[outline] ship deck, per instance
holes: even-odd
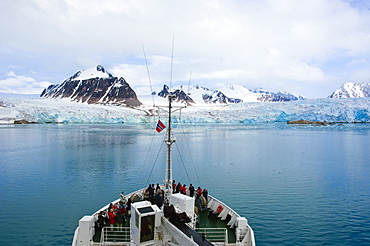
[[[205,210],[199,212],[198,216],[198,220],[197,229],[200,228],[205,229],[210,228],[227,229],[228,241],[229,244],[235,244],[235,231],[227,226],[228,220],[221,220],[208,209],[203,209]],[[203,240],[202,236],[188,227],[183,225],[180,223],[175,223],[172,221],[170,222],[183,232],[190,237],[193,237],[194,241],[195,241],[200,245],[212,245],[207,240]],[[129,234],[129,230],[117,231],[119,230],[115,227],[113,231],[110,231],[109,225],[105,225],[105,230],[109,233],[109,237],[114,238],[129,238],[129,235],[122,235],[128,232]],[[96,230],[93,239],[95,244],[101,242],[101,231]],[[123,227],[128,228],[130,227],[130,219],[127,219],[123,225]]]

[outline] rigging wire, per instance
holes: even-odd
[[[146,66],[149,81],[150,85],[151,93],[153,102],[153,106],[155,106],[153,91],[150,74],[147,60],[144,45],[142,45]],[[174,37],[173,35],[172,46],[171,60],[170,77],[170,94],[172,91],[172,81],[173,71],[174,49]],[[156,157],[146,182],[146,185],[148,185],[149,180],[152,174],[162,149],[165,141],[163,141],[159,150]],[[191,182],[188,171],[187,170],[182,156],[177,145],[176,144],[176,148],[178,152],[186,174],[189,182]],[[143,167],[147,161],[149,154],[150,150],[152,146],[155,134],[155,130],[150,144],[150,147],[146,156]],[[197,179],[199,184],[200,184],[200,180],[197,173],[191,154],[190,156],[191,162],[194,168]],[[190,154],[190,150],[189,145],[182,125],[181,123],[182,129],[185,140],[189,152]],[[190,85],[192,72],[190,72],[188,88],[188,95],[190,90]],[[158,110],[158,116],[160,119],[160,110]],[[180,119],[181,117],[181,109],[180,111]]]
[[[158,152],[152,167],[147,180],[146,183],[147,186],[149,181],[149,180],[153,172],[154,168],[156,164],[162,149],[163,145],[164,145],[164,141],[163,140],[160,148]]]
[[[144,46],[142,43],[143,52],[145,60],[147,72],[150,85],[151,92],[153,104],[153,106],[155,105],[153,91],[151,80],[150,73],[149,74],[149,69],[148,65],[145,51]]]
[[[187,148],[189,153],[189,158],[190,156],[191,163],[193,166],[194,170],[199,186],[201,186],[201,184],[198,174],[197,169],[196,169],[194,161],[192,157],[189,145],[189,142],[186,136],[185,131],[185,130],[182,123],[181,124],[181,120],[180,122],[181,128],[183,132],[183,134]]]
[[[154,97],[152,84],[150,75],[149,68],[145,51],[144,44],[142,44],[143,53],[144,55],[147,72],[149,82],[150,86],[151,93],[153,105],[154,108],[155,106],[155,102]],[[155,136],[156,132],[154,129],[152,136],[150,145],[145,158],[144,163],[141,168],[140,173],[143,173],[143,169],[147,162],[153,143]],[[163,141],[162,144],[158,152],[149,175],[148,176],[148,180],[147,178],[146,185],[147,185],[155,166],[162,148],[163,146]]]
[[[180,151],[179,150],[178,146],[176,145],[175,145],[178,152],[179,156],[181,160],[181,164],[182,163],[186,174],[188,179],[189,183],[191,183],[191,181],[188,173],[183,159]]]
[[[152,146],[154,141],[155,135],[155,131],[154,129],[151,140],[150,145],[147,152],[143,165],[142,165],[140,170],[139,173],[143,174],[143,168],[145,167],[148,160],[149,153],[151,152]]]

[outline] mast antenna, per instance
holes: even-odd
[[[152,100],[153,102],[153,106],[155,106],[154,99],[153,90],[152,86],[151,79],[149,71],[149,69],[148,65],[145,51],[144,46],[142,43],[143,52],[145,60],[147,72],[150,85]]]
[[[187,94],[189,95],[190,87],[191,78],[192,74],[192,72],[191,70],[189,77],[188,90]]]
[[[172,193],[172,145],[176,140],[172,138],[171,131],[171,127],[172,119],[171,121],[172,115],[172,101],[174,97],[174,94],[173,96],[171,92],[168,96],[168,122],[167,135],[167,139],[165,142],[167,146],[167,159],[165,183],[165,193],[164,195],[165,203],[169,203],[169,197]]]
[[[172,90],[172,81],[173,65],[174,49],[174,36],[173,34],[172,44],[172,48],[171,61],[170,76],[170,82],[169,80],[170,86],[170,93]]]

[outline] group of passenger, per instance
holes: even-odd
[[[121,196],[121,200],[117,203],[116,204],[110,203],[109,207],[108,207],[107,211],[100,211],[98,215],[98,218],[96,222],[96,226],[98,230],[100,230],[106,225],[110,225],[110,229],[112,232],[114,226],[118,227],[118,231],[122,231],[123,225],[124,223],[130,215],[131,204],[132,202],[130,198],[126,201],[122,191]]]
[[[110,229],[112,232],[115,224],[121,232],[123,225],[130,215],[131,203],[132,203],[131,198],[126,199],[122,191],[120,195],[120,201],[116,204],[111,203],[106,211],[102,211],[98,214],[98,218],[96,222],[96,227],[99,231],[106,225],[110,225]],[[208,190],[198,187],[197,189],[191,184],[187,188],[186,184],[182,184],[179,182],[176,184],[175,180],[173,180],[172,187],[174,193],[179,193],[193,197],[197,198],[203,196],[208,202]],[[162,207],[164,199],[164,192],[160,185],[149,184],[149,186],[145,189],[144,194],[144,200],[149,200],[152,204],[156,204],[158,207]]]
[[[157,184],[155,188],[154,184],[149,184],[149,185],[144,192],[144,200],[147,200],[151,202],[152,204],[156,204],[158,207],[162,207],[164,199],[164,192],[163,190],[157,182]]]
[[[196,189],[191,183],[188,188],[186,185],[187,184],[181,184],[179,181],[176,185],[176,183],[174,179],[172,185],[173,193],[179,193],[190,196],[191,197],[195,197],[195,198],[203,196],[207,201],[208,199],[208,191],[207,189],[203,189],[200,187],[199,187]]]

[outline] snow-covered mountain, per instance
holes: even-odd
[[[184,104],[189,105],[195,104],[195,101],[186,93],[181,89],[177,89],[171,92],[175,96],[174,98],[175,102],[179,102]],[[166,85],[164,85],[162,90],[158,93],[158,96],[164,98],[168,98],[166,97],[170,94],[169,87]]]
[[[228,84],[228,85],[221,87],[218,88],[218,91],[222,91],[228,98],[232,98],[233,99],[232,101],[236,103],[245,102],[257,102],[258,100],[258,95],[245,87],[245,86],[240,85],[236,84]]]
[[[306,98],[300,95],[295,95],[288,92],[278,91],[280,92],[274,93],[276,92],[271,92],[261,89],[256,89],[251,91],[257,95],[257,100],[263,102],[283,102],[301,100],[305,100]]]
[[[364,82],[366,81],[362,82],[356,82],[358,83],[348,82],[344,83],[344,84],[329,96],[329,98],[353,98],[366,97],[370,97],[370,82]]]
[[[91,104],[104,104],[123,105],[136,107],[142,105],[135,92],[124,79],[115,77],[102,66],[98,65],[99,66],[77,72],[73,75],[65,80],[60,84],[50,86],[43,91],[40,97],[58,99],[67,98],[72,101]],[[175,101],[179,103],[183,103],[187,105],[216,104],[229,104],[247,102],[277,102],[297,100],[303,100],[303,96],[295,96],[289,93],[283,92],[274,93],[257,89],[253,91],[241,85],[231,84],[217,89],[211,89],[198,85],[191,86],[187,91],[184,90],[185,86],[181,86],[178,88],[171,88],[171,92],[175,95]],[[167,98],[170,88],[165,84],[159,93],[153,93],[161,98]],[[143,95],[139,98],[148,98],[148,96]]]
[[[262,89],[250,90],[245,87],[241,85],[234,84],[230,84],[215,90],[209,89],[205,87],[197,85],[189,87],[187,92],[183,91],[185,86],[180,86],[180,88],[173,88],[172,91],[175,95],[176,101],[184,103],[188,105],[211,104],[229,104],[247,102],[282,102],[300,100],[306,99],[302,96],[296,96],[290,93],[286,92],[280,92],[276,93],[263,90]],[[163,88],[157,95],[161,97],[166,98],[169,93],[169,87],[165,84]]]
[[[136,94],[123,77],[115,77],[111,74],[102,66],[98,65],[97,67],[79,71],[69,78],[65,80],[60,84],[50,86],[43,91],[40,97],[58,99],[67,98],[72,101],[91,104],[106,104],[119,105],[132,106],[136,107],[141,105],[141,103],[138,99]]]

